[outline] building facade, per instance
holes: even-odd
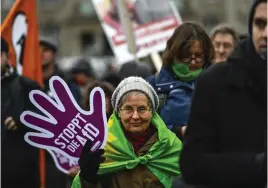
[[[38,0],[38,15],[40,34],[52,37],[59,43],[59,54],[62,56],[74,56],[81,55],[108,56],[113,54],[103,31],[92,4],[91,0]],[[223,22],[227,22],[233,25],[238,32],[243,33],[247,33],[247,21],[249,9],[253,0],[174,0],[177,6],[183,20],[186,21],[196,21],[204,26],[208,32],[216,24]],[[15,0],[2,0],[1,3],[2,6],[1,11],[1,21],[6,17]]]

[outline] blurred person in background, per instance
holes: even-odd
[[[182,141],[187,124],[190,108],[192,95],[195,88],[195,81],[200,74],[202,72],[210,65],[214,57],[214,47],[209,37],[204,30],[199,24],[192,22],[185,22],[175,29],[173,34],[167,42],[166,48],[163,54],[163,65],[159,73],[154,76],[149,77],[148,80],[158,94],[160,101],[160,107],[158,111],[159,114],[170,130],[172,130]]]
[[[145,79],[153,73],[148,64],[142,62],[130,61],[131,62],[124,63],[119,70],[118,74],[122,79],[126,78],[130,76],[137,76],[141,77]]]
[[[267,24],[267,0],[255,0],[249,15],[248,30],[248,37],[240,42],[226,62],[217,64],[211,67],[200,76],[196,82],[196,88],[194,93],[188,125],[185,136],[184,145],[181,155],[180,165],[182,173],[186,181],[192,184],[197,184],[215,188],[262,188],[267,187],[267,35],[268,31]]]
[[[112,95],[115,89],[115,87],[111,84],[107,82],[97,81],[95,81],[93,82],[87,86],[85,94],[83,100],[83,106],[85,110],[90,110],[89,101],[89,97],[91,92],[95,87],[99,87],[103,90],[105,94],[106,110],[107,119],[112,115],[113,111],[113,107],[111,105],[111,101]]]
[[[108,122],[108,135],[106,146],[102,149],[97,150],[92,152],[90,140],[86,142],[80,156],[79,163],[81,170],[79,174],[75,178],[71,188],[108,187],[115,188],[134,188],[138,187],[143,188],[153,187],[155,188],[170,187],[174,178],[180,174],[178,163],[180,151],[182,147],[181,141],[177,138],[175,134],[168,130],[165,124],[156,112],[159,102],[157,95],[154,90],[145,80],[140,77],[128,77],[121,82],[115,90],[111,100],[114,111]]]
[[[56,60],[58,48],[57,49],[57,44],[53,39],[49,37],[41,36],[40,39],[40,47],[41,51],[43,75],[44,87],[43,91],[49,95],[49,96],[53,96],[49,88],[49,79],[53,76],[59,76],[66,82],[70,89],[75,99],[79,102],[80,100],[80,93],[78,85],[74,82],[71,77],[59,70]]]
[[[83,58],[81,58],[74,62],[75,66],[71,69],[71,73],[74,80],[79,87],[80,89],[81,99],[82,101],[85,94],[87,85],[92,83],[96,78],[94,70],[92,67],[92,66],[89,61]],[[80,105],[81,104],[84,102],[80,101]]]
[[[20,120],[20,116],[23,111],[28,110],[34,111],[34,107],[29,99],[29,94],[31,90],[40,89],[38,83],[23,76],[18,75],[15,69],[9,64],[9,47],[7,42],[1,37],[1,187],[8,188],[15,188],[19,187],[36,188],[40,188],[39,173],[39,149],[28,144],[24,139],[24,135],[31,130],[23,125]]]
[[[52,76],[58,76],[60,77],[66,82],[78,104],[80,104],[81,96],[80,91],[78,86],[72,79],[62,72],[59,69],[56,63],[56,58],[58,49],[57,46],[56,42],[51,38],[43,36],[41,36],[39,42],[41,51],[43,75],[43,81],[44,85],[43,90],[46,94],[52,98],[53,98],[52,93],[49,88],[49,81]],[[66,186],[68,176],[63,173],[57,169],[53,159],[51,155],[47,152],[45,154],[45,177],[46,181],[45,183],[47,188],[55,188],[53,187],[65,188]]]
[[[239,39],[238,36],[238,34],[232,26],[228,24],[219,24],[213,28],[211,32],[210,37],[215,48],[215,58],[214,63],[218,63],[225,62],[229,56],[230,56],[233,51],[235,46]]]
[[[113,85],[114,88],[115,86],[115,89],[118,85],[122,80],[122,79],[118,74],[118,69],[114,66],[115,65],[111,63],[109,64],[108,65],[107,70],[105,74],[101,80],[109,83]]]

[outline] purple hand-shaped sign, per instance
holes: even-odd
[[[107,133],[107,123],[105,109],[105,95],[102,89],[98,87],[94,88],[90,95],[90,111],[85,111],[79,107],[67,85],[60,77],[54,76],[49,80],[50,89],[55,99],[55,101],[39,90],[34,90],[30,92],[30,100],[45,116],[30,111],[26,111],[22,113],[20,118],[23,123],[27,126],[38,131],[39,132],[29,132],[25,134],[25,141],[34,146],[49,150],[55,161],[60,161],[55,159],[56,154],[58,153],[66,157],[71,161],[78,161],[83,146],[88,139],[93,142],[91,150],[93,151],[104,147],[106,143]],[[62,166],[62,164],[55,164],[58,166]]]

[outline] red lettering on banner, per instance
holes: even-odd
[[[167,18],[156,22],[147,24],[135,29],[135,35],[137,40],[144,37],[159,33],[161,33],[164,31],[177,27],[179,23],[178,22],[174,17],[170,17],[172,18]],[[116,46],[126,43],[126,36],[124,35],[125,34],[121,32],[111,38]]]

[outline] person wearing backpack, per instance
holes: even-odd
[[[194,90],[195,81],[202,71],[210,65],[214,57],[214,47],[209,37],[201,26],[193,22],[185,22],[176,28],[172,36],[167,42],[166,48],[163,54],[163,65],[159,73],[146,79],[153,86],[159,97],[160,101],[160,107],[158,111],[159,115],[164,121],[169,129],[173,131],[181,140],[183,140],[183,136],[186,129],[190,108],[192,95]]]

